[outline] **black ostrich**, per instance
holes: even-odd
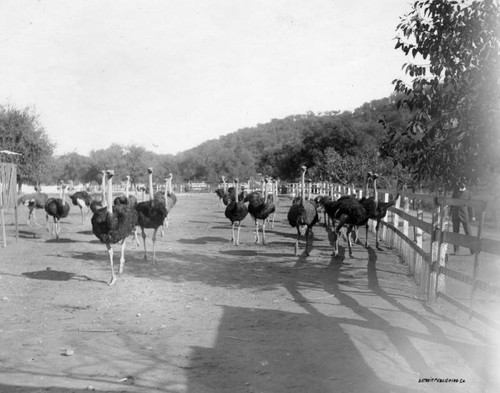
[[[49,198],[45,205],[47,228],[47,230],[57,237],[55,238],[59,240],[60,224],[60,219],[68,216],[70,210],[70,206],[65,200],[65,196],[66,184],[61,183],[61,198]],[[52,230],[50,229],[49,224],[49,215],[53,218]]]
[[[138,213],[133,206],[127,204],[123,205],[117,204],[113,206],[112,189],[112,178],[114,174],[113,169],[106,172],[108,187],[106,206],[96,210],[91,219],[93,233],[101,242],[105,244],[110,259],[111,275],[111,279],[108,285],[113,285],[116,281],[113,259],[113,250],[111,245],[116,243],[121,242],[121,253],[119,269],[119,274],[122,274],[125,261],[124,253],[125,253],[125,239],[133,233],[137,224]]]
[[[397,193],[395,197],[391,201],[387,202],[378,202],[377,209],[376,207],[375,213],[370,216],[370,219],[376,221],[375,233],[376,243],[376,248],[380,250],[379,243],[379,238],[378,234],[381,220],[386,217],[388,209],[396,204],[397,201],[400,197],[399,189],[401,184],[398,182],[397,189]],[[365,247],[368,247],[368,236],[366,239]],[[368,222],[366,226],[368,229]]]
[[[35,209],[44,209],[46,203],[48,199],[48,195],[44,193],[38,192],[27,194],[18,198],[17,203],[18,205],[23,204],[28,207],[29,215],[28,213],[27,225],[31,227],[31,216],[34,220],[38,226],[38,222],[35,213]]]
[[[128,174],[126,177],[127,181],[126,182],[126,188],[125,195],[120,195],[114,198],[113,203],[113,205],[127,205],[131,207],[135,208],[138,202],[136,197],[132,195],[129,194],[130,182],[130,177]],[[134,240],[137,246],[139,246],[138,236],[137,231],[135,228],[133,232],[134,236]]]
[[[240,194],[237,195],[238,183],[238,179],[234,179],[235,185],[234,193],[231,194],[230,199],[231,199],[227,206],[225,210],[225,216],[231,221],[232,235],[231,241],[235,245],[239,245],[239,239],[241,224],[241,222],[245,219],[249,212],[249,210],[242,200],[240,200]],[[237,224],[237,235],[236,237],[234,231]]]
[[[255,223],[255,233],[256,237],[255,241],[256,245],[260,241],[259,232],[259,226],[261,226],[262,230],[262,244],[266,245],[265,229],[266,221],[271,214],[275,212],[276,208],[272,200],[270,200],[267,191],[267,184],[269,180],[266,178],[264,181],[264,193],[256,192],[252,192],[245,197],[244,202],[248,202],[248,211],[254,219]],[[261,225],[258,224],[261,220]]]
[[[73,205],[78,206],[79,206],[81,213],[82,224],[84,221],[84,214],[83,209],[85,205],[86,208],[86,212],[85,216],[87,215],[90,210],[90,205],[92,201],[92,198],[88,192],[84,191],[79,191],[69,196],[72,201]]]
[[[144,247],[144,259],[147,259],[146,240],[145,228],[150,228],[154,229],[152,238],[153,246],[153,264],[156,263],[155,245],[157,232],[160,227],[162,227],[168,213],[166,207],[165,200],[158,197],[153,197],[153,182],[152,177],[153,169],[148,167],[149,183],[149,188],[150,192],[149,194],[150,200],[148,201],[141,202],[136,205],[136,209],[138,213],[138,224],[141,228]]]
[[[346,234],[349,251],[349,256],[352,257],[352,250],[350,233],[351,233],[354,227],[366,225],[371,216],[375,214],[378,204],[378,193],[376,187],[376,182],[379,175],[368,173],[368,179],[373,179],[374,197],[369,198],[365,197],[359,200],[349,196],[341,198],[331,205],[327,204],[325,206],[328,214],[333,221],[337,219],[339,221],[334,230],[334,255],[338,256],[338,236],[342,227],[346,225],[348,226]]]
[[[295,201],[292,205],[287,216],[289,222],[291,226],[297,228],[297,239],[295,245],[295,255],[298,255],[299,245],[299,241],[301,234],[301,227],[306,226],[305,236],[306,242],[305,255],[309,256],[308,246],[310,233],[312,228],[318,221],[317,209],[314,202],[305,199],[305,175],[307,168],[306,166],[302,166],[301,191],[301,198]]]

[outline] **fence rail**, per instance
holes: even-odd
[[[500,263],[500,241],[484,236],[485,213],[488,209],[496,212],[496,206],[490,206],[494,201],[468,200],[403,191],[399,191],[400,198],[396,201],[395,206],[390,208],[387,217],[382,220],[380,234],[382,239],[401,256],[402,260],[408,264],[410,271],[419,287],[419,294],[422,300],[435,301],[439,298],[459,306],[471,316],[485,321],[485,317],[474,311],[474,300],[479,290],[487,295],[500,296],[500,286],[477,278],[480,264],[483,259],[494,259],[494,263]],[[477,235],[467,235],[450,231],[450,210],[452,206],[472,208],[479,219],[477,223]],[[312,198],[318,194],[334,196],[351,195],[363,196],[363,190],[349,187],[324,183],[308,183],[303,193]],[[456,246],[471,250],[472,266],[470,275],[450,268],[448,248]],[[456,280],[469,288],[466,298],[467,305],[446,294],[446,283],[450,280]],[[298,183],[287,183],[282,186],[288,194],[299,195],[302,191]],[[379,200],[388,201],[391,194],[394,198],[395,193],[380,189]],[[375,225],[371,223],[373,233]],[[425,212],[421,206],[427,207]],[[410,206],[415,207],[411,211]]]

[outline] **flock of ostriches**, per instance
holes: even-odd
[[[126,194],[113,198],[112,189],[113,170],[103,171],[102,184],[102,196],[100,200],[94,199],[85,191],[76,192],[70,196],[72,203],[80,208],[83,223],[84,219],[84,207],[93,212],[91,220],[93,233],[106,247],[109,257],[111,272],[110,286],[116,282],[112,244],[120,243],[121,247],[119,274],[123,272],[126,239],[133,235],[138,246],[137,227],[141,228],[144,250],[144,258],[147,259],[145,228],[153,228],[153,263],[156,262],[155,246],[157,233],[160,228],[162,236],[164,227],[168,227],[168,215],[178,200],[172,190],[172,174],[167,177],[165,191],[149,192],[149,201],[140,202],[128,192],[131,179],[127,177]],[[383,203],[378,201],[377,182],[378,175],[369,172],[366,176],[364,196],[359,200],[353,195],[343,196],[336,200],[329,196],[319,196],[312,200],[305,198],[305,176],[307,168],[302,166],[301,195],[293,200],[287,215],[288,223],[297,230],[297,238],[295,244],[295,256],[299,251],[299,240],[305,230],[305,255],[309,256],[309,245],[313,227],[319,220],[318,211],[323,210],[327,229],[329,220],[333,223],[334,247],[334,256],[338,255],[338,242],[342,228],[347,228],[344,237],[348,243],[349,256],[352,257],[351,237],[357,238],[357,227],[366,226],[366,248],[368,245],[368,223],[370,219],[376,220],[376,247],[379,248],[378,239],[378,232],[381,219],[386,216],[388,208],[394,205],[399,196],[399,191],[392,201]],[[225,216],[231,221],[232,244],[239,245],[239,238],[242,221],[250,214],[255,223],[255,242],[260,243],[259,231],[262,230],[262,244],[266,244],[266,224],[271,221],[273,226],[276,209],[275,202],[275,193],[268,194],[269,178],[264,178],[262,190],[247,193],[238,189],[238,179],[234,179],[234,186],[228,188],[223,176],[223,187],[215,191],[225,206]],[[46,212],[47,228],[58,240],[60,229],[60,220],[68,215],[71,206],[65,201],[66,184],[62,183],[60,198],[51,198],[40,192],[25,195],[18,199],[18,204],[22,203],[29,207],[28,226],[32,217],[36,220],[34,209],[44,208]],[[153,169],[148,167],[149,190],[153,190]],[[368,188],[371,181],[374,196],[368,196]],[[53,218],[52,229],[49,225],[49,216]]]

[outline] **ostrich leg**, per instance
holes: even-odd
[[[156,239],[157,235],[158,227],[154,229],[153,238],[152,236],[153,246],[153,264],[156,264],[156,258],[155,249]]]
[[[309,242],[310,232],[310,228],[308,225],[305,234],[305,255],[308,256],[309,256]]]
[[[259,224],[257,218],[255,221],[255,228],[256,238],[255,243],[258,244],[260,239],[259,236]]]
[[[265,220],[263,220],[262,225],[262,244],[264,245],[266,244],[265,231],[265,227],[266,223]]]
[[[113,250],[110,244],[108,243],[107,242],[106,246],[109,257],[111,270],[111,274],[112,274],[110,282],[109,281],[108,285],[111,286],[116,282],[116,278],[114,270],[113,257]]]
[[[298,256],[299,250],[299,240],[301,235],[300,231],[300,227],[301,226],[297,225],[297,238],[295,244],[295,256]]]
[[[232,232],[232,234],[231,241],[233,245],[237,244],[237,242],[234,231],[235,227],[235,222],[233,222],[231,226]]]
[[[125,255],[124,257],[125,252],[126,238],[124,238],[121,243],[121,253],[119,269],[119,274],[122,274],[123,272],[124,265],[125,261]]]
[[[238,225],[237,233],[236,244],[237,245],[239,245],[239,240],[241,225],[241,220]]]
[[[144,228],[141,228],[143,241],[144,253],[144,260],[147,260],[147,256],[146,243],[146,236]]]

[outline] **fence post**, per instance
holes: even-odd
[[[381,235],[383,240],[386,241],[386,237],[387,229],[386,225],[382,225],[382,233]],[[389,193],[384,193],[384,198],[383,198],[385,203],[389,202]],[[381,221],[386,222],[387,222],[387,218],[385,217],[383,217]]]
[[[402,252],[404,260],[408,263],[410,270],[411,273],[414,274],[414,267],[411,262],[409,256],[409,250],[410,248],[406,242],[404,242],[402,246],[403,250],[403,252]],[[403,211],[408,214],[409,212],[409,199],[406,195],[403,198]],[[404,219],[403,220],[403,233],[408,239],[409,229],[409,224],[408,220]]]
[[[429,301],[436,301],[438,292],[444,292],[445,288],[445,275],[440,273],[440,268],[445,265],[447,246],[442,242],[443,232],[448,226],[448,216],[445,204],[445,198],[442,198],[442,202],[441,204],[436,196],[434,203],[434,209],[432,219],[431,252],[431,269],[429,283]]]
[[[426,280],[422,278],[423,269],[422,268],[422,256],[417,253],[415,263],[415,277],[419,286],[421,292],[422,288],[422,283],[425,283]],[[423,233],[422,229],[418,227],[414,227],[414,239],[419,249],[423,249]],[[422,201],[418,199],[417,206],[417,217],[419,220],[423,220],[423,216]],[[422,295],[422,292],[419,293]]]
[[[472,282],[470,298],[470,308],[469,317],[471,320],[473,313],[473,300],[476,284],[477,276],[479,265],[479,256],[480,250],[476,249],[474,251],[474,262],[473,269]],[[477,238],[477,242],[479,245],[482,236],[483,222],[484,224],[485,209],[480,214],[478,226]]]

